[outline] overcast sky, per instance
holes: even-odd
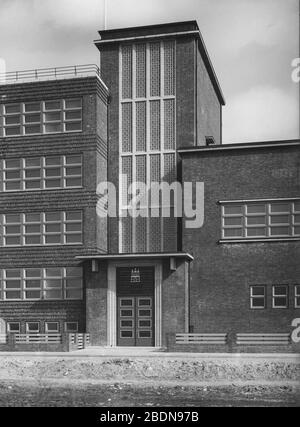
[[[299,0],[108,0],[108,28],[144,25],[182,20],[197,19],[219,79],[227,102],[224,112],[224,143],[299,138],[299,84],[294,83],[291,78],[291,60],[299,56]],[[103,29],[104,20],[103,11],[104,0],[0,0],[0,56],[6,60],[7,71],[99,62],[98,52],[92,41],[98,37],[97,30]]]

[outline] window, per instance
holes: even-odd
[[[66,322],[65,325],[65,332],[70,333],[77,333],[78,331],[78,322]]]
[[[264,286],[252,286],[250,289],[250,303],[251,309],[265,309],[266,307],[266,287]]]
[[[135,252],[140,253],[149,251],[156,252],[171,252],[177,247],[177,220],[174,216],[174,202],[166,202],[165,209],[170,208],[171,214],[166,218],[160,213],[156,203],[150,200],[142,206],[143,210],[143,218],[139,218],[135,221],[129,213],[130,207],[126,184],[138,181],[146,184],[176,181],[176,81],[176,65],[175,60],[176,46],[174,40],[160,42],[139,43],[131,45],[125,45],[120,48],[120,91],[119,95],[120,107],[120,168],[122,175],[128,176],[120,185],[120,208],[123,218],[120,219],[120,252],[125,253]],[[154,217],[157,211],[158,215]]]
[[[83,296],[83,288],[82,267],[60,267],[56,268],[52,267],[50,268],[44,268],[12,269],[0,270],[0,296],[1,300],[13,301],[28,300],[32,301],[37,300],[80,300]]]
[[[82,98],[76,98],[74,99],[69,99],[50,101],[32,102],[17,104],[7,104],[0,107],[0,136],[8,137],[15,136],[24,136],[64,132],[75,132],[82,131]]]
[[[288,286],[284,285],[280,286],[273,286],[272,291],[272,307],[275,308],[288,308]]]
[[[6,192],[43,190],[77,188],[82,186],[82,155],[68,155],[64,156],[56,156],[15,159],[2,160],[3,176],[3,184],[1,190]]]
[[[18,300],[22,299],[22,281],[21,270],[16,269],[12,269],[10,270],[4,270],[3,280],[1,288],[2,288],[3,299],[12,301],[14,300]]]
[[[30,334],[33,333],[39,333],[40,331],[40,326],[39,322],[27,322],[26,325],[26,333]]]
[[[20,332],[20,323],[18,322],[8,322],[7,325],[7,333],[14,333],[19,334]]]
[[[45,322],[45,333],[59,333],[59,323],[57,322]]]
[[[295,288],[295,308],[300,308],[300,285],[296,285]]]
[[[3,219],[3,239],[2,246],[29,246],[36,245],[59,245],[82,244],[82,211],[69,211],[67,212],[25,213],[7,214],[2,215]]]
[[[222,238],[232,240],[237,239],[268,239],[296,237],[300,237],[300,201],[281,201],[267,202],[263,201],[261,202],[233,203],[223,204],[222,209]]]

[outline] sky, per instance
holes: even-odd
[[[237,143],[300,138],[299,113],[299,84],[292,81],[292,59],[299,57],[299,0],[108,0],[107,29],[197,19],[226,99],[226,105],[223,110],[223,135],[224,143]],[[99,64],[99,54],[92,41],[98,38],[97,30],[104,29],[104,0],[0,0],[0,58],[5,60],[7,71],[91,63]]]

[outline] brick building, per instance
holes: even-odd
[[[99,32],[100,38],[95,43],[100,52],[100,69],[89,66],[37,71],[34,75],[8,73],[6,83],[0,85],[0,133],[1,155],[0,196],[0,333],[89,333],[92,345],[105,346],[176,347],[181,340],[188,344],[196,338],[199,351],[221,349],[235,351],[234,342],[246,349],[250,340],[288,343],[292,320],[300,316],[300,274],[298,262],[300,249],[299,141],[284,141],[255,144],[222,145],[222,107],[226,103],[196,22],[187,22]],[[187,228],[187,218],[176,217],[176,197],[154,203],[147,194],[138,207],[142,215],[133,217],[127,187],[138,181],[148,186],[154,183],[176,183],[204,183],[204,223],[198,228]],[[115,185],[117,201],[117,217],[105,216],[111,202],[105,203],[98,185],[105,182]],[[169,209],[170,215],[164,216],[164,209]],[[261,335],[254,340],[250,333]]]

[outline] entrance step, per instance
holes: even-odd
[[[81,354],[86,353],[90,355],[109,356],[107,357],[114,356],[118,357],[129,356],[144,356],[151,355],[160,354],[166,351],[166,349],[161,347],[104,347],[92,346],[82,350],[75,352]]]

